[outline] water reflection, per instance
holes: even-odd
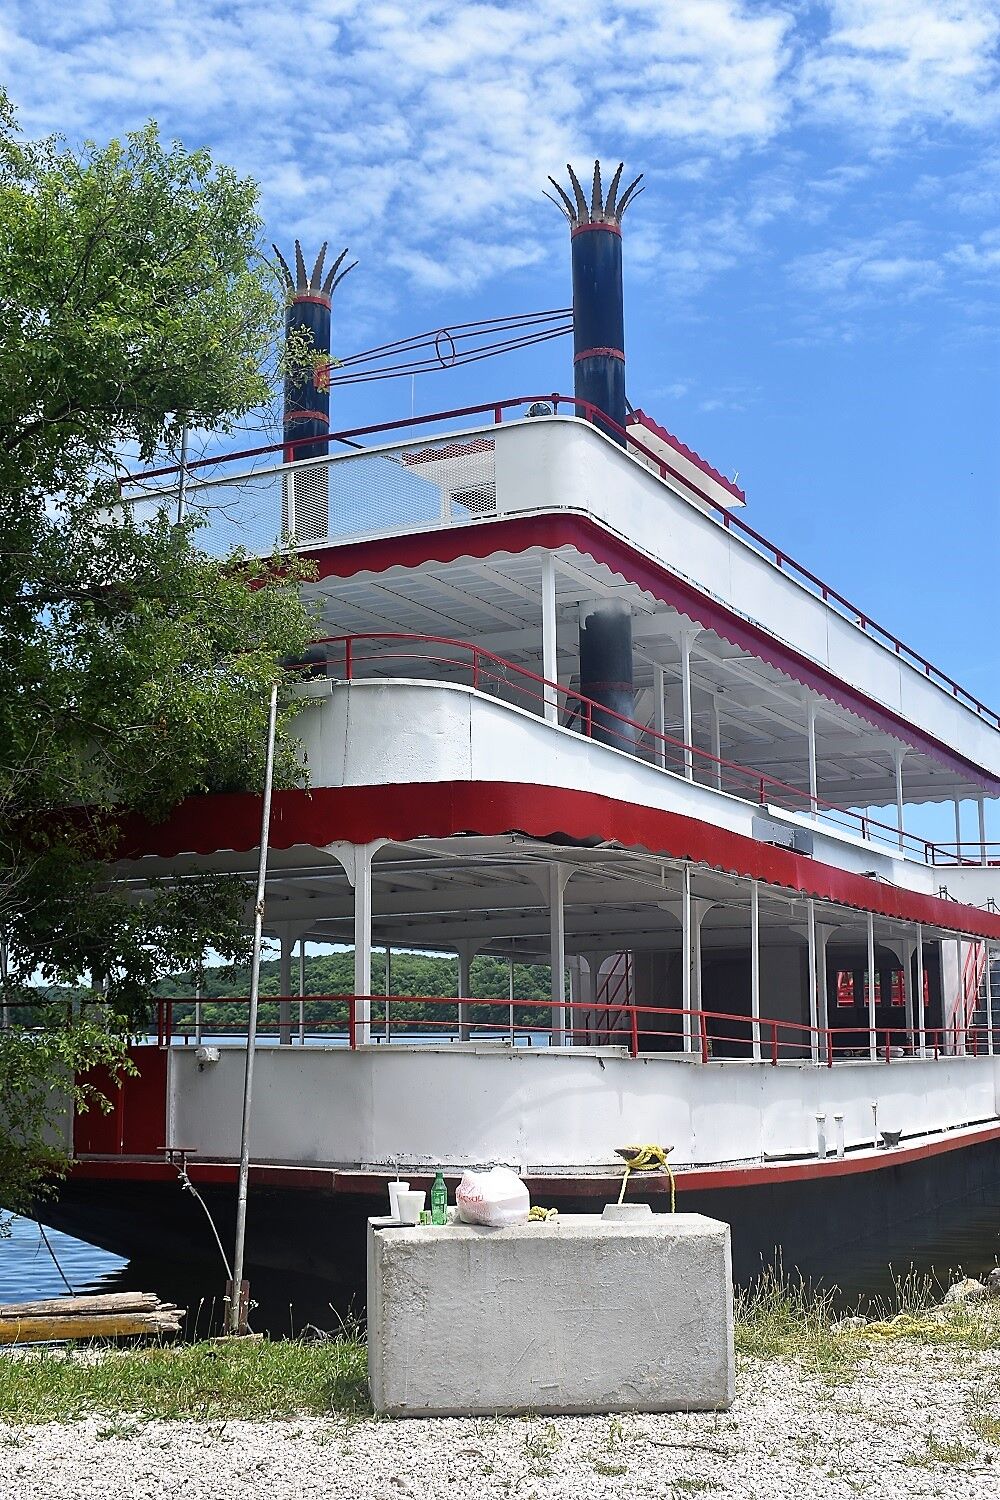
[[[1000,1184],[994,1202],[948,1203],[931,1219],[902,1221],[893,1236],[858,1242],[785,1271],[799,1271],[817,1287],[840,1288],[835,1302],[842,1309],[868,1305],[875,1297],[893,1301],[894,1279],[909,1273],[934,1279],[943,1291],[957,1273],[983,1277],[1000,1261]],[[186,1336],[205,1336],[222,1330],[224,1279],[218,1262],[188,1263],[124,1259],[50,1229],[47,1236],[74,1291],[147,1290],[187,1308]],[[280,1338],[299,1331],[308,1323],[333,1329],[340,1319],[358,1317],[363,1311],[363,1288],[350,1295],[322,1279],[249,1266],[248,1273],[256,1306],[252,1326]],[[61,1295],[66,1290],[35,1223],[18,1218],[10,1239],[0,1240],[0,1303]]]

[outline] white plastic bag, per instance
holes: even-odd
[[[528,1190],[516,1173],[507,1167],[498,1166],[487,1172],[465,1172],[456,1192],[456,1202],[460,1218],[466,1223],[499,1228],[527,1222],[530,1206]]]

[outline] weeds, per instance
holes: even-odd
[[[859,1361],[887,1342],[909,1340],[928,1345],[959,1346],[980,1352],[1000,1350],[1000,1305],[979,1303],[970,1307],[960,1303],[940,1306],[940,1286],[931,1278],[910,1273],[895,1280],[895,1294],[891,1300],[880,1299],[870,1306],[870,1317],[853,1327],[853,1320],[841,1321],[834,1316],[835,1292],[816,1289],[804,1280],[785,1277],[780,1267],[768,1267],[749,1288],[737,1290],[735,1302],[735,1343],[739,1355],[759,1359],[796,1359],[815,1373],[833,1380],[848,1378]]]
[[[975,1461],[979,1456],[976,1450],[959,1440],[944,1443],[932,1435],[928,1435],[923,1453],[908,1455],[902,1461],[907,1467],[963,1466]]]

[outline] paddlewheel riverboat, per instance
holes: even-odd
[[[999,869],[986,837],[985,802],[1000,794],[1000,721],[994,711],[744,520],[744,492],[625,396],[619,177],[608,192],[562,194],[573,255],[574,394],[536,394],[331,436],[328,382],[288,386],[284,447],[136,478],[124,490],[128,503],[202,507],[212,547],[237,540],[266,556],[283,532],[315,565],[304,591],[322,618],[307,681],[296,684],[304,785],[274,795],[265,904],[265,929],[280,945],[283,1000],[255,1059],[248,1262],[360,1283],[361,1218],[385,1204],[385,1184],[397,1171],[417,1185],[472,1164],[511,1163],[543,1203],[596,1209],[620,1187],[619,1147],[648,1142],[670,1147],[679,1204],[731,1220],[738,1274],[780,1245],[791,1261],[961,1193],[996,1190],[1000,1160],[998,1012],[991,989]],[[209,1038],[198,1013],[181,1028],[168,1002],[110,1114],[73,1121],[76,1168],[48,1218],[126,1254],[154,1248],[187,1259],[215,1254],[203,1218],[176,1182],[179,1159],[223,1223],[232,1210],[240,1142],[246,1006],[232,1002],[233,1036]],[[184,803],[162,824],[131,823],[118,875],[133,888],[207,869],[256,876],[261,798],[221,793]],[[460,996],[420,1003],[372,994],[372,947],[458,954]],[[296,944],[352,945],[356,970],[343,1025],[320,1032],[292,979]],[[551,966],[551,996],[531,1027],[471,991],[474,954]],[[332,278],[307,274],[298,250],[287,315],[328,348]],[[944,845],[916,833],[921,806],[954,803],[955,840]],[[663,1175],[629,1185],[662,1209],[670,1204]],[[962,833],[960,808],[979,819],[973,839]]]

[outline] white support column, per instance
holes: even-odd
[[[817,926],[817,984],[819,1025],[825,1034],[830,1027],[827,970],[827,944],[834,929],[820,922]],[[822,1060],[826,1061],[826,1049],[831,1039],[824,1035],[822,1039]]]
[[[904,818],[904,799],[902,765],[905,752],[904,748],[897,746],[893,751],[895,778],[895,789],[898,835],[898,847],[903,850],[905,843]]]
[[[354,940],[355,1046],[366,1045],[371,1041],[371,965],[373,901],[372,894],[372,861],[375,853],[388,841],[383,838],[357,846],[346,841],[336,841],[326,846],[327,851],[341,864],[354,891]]]
[[[280,948],[279,955],[279,995],[284,998],[279,999],[279,1044],[284,1045],[292,1045],[292,1003],[290,998],[292,990],[291,966],[295,939],[286,924],[282,924],[278,932]]]
[[[508,992],[509,1014],[509,1038],[511,1046],[515,1046],[515,992],[514,961],[512,957],[508,959]]]
[[[714,782],[716,789],[722,790],[721,739],[721,720],[717,694],[713,694],[712,705],[712,753],[715,758],[714,773]]]
[[[203,990],[203,967],[199,965],[196,976],[195,995],[195,1039],[196,1045],[201,1045],[203,1032],[203,1008],[202,1004]]]
[[[816,708],[814,702],[810,697],[807,702],[808,771],[809,777],[810,809],[811,816],[815,818],[817,814],[818,790],[818,778],[815,725],[816,717]]]
[[[384,1036],[387,1043],[390,1039],[391,1034],[390,1005],[391,987],[392,983],[391,974],[391,965],[392,961],[391,946],[386,942],[385,949],[384,980],[385,1006],[384,1015]]]
[[[552,1017],[552,1044],[563,1047],[572,1041],[572,1036],[567,1034],[567,1015],[565,997],[565,969],[566,965],[564,892],[566,884],[572,871],[554,862],[549,869],[550,946]]]
[[[298,1027],[298,1038],[300,1045],[305,1045],[305,983],[306,941],[304,933],[299,940],[298,967],[298,988],[299,1004]]]
[[[977,803],[978,807],[978,825],[980,849],[980,861],[983,866],[988,865],[988,854],[986,834],[985,809],[985,798],[980,796]]]
[[[703,964],[702,927],[705,917],[716,903],[702,898],[697,898],[692,901],[693,924],[692,929],[693,947],[692,982],[693,1010],[700,1013],[703,1009]],[[701,1043],[701,1015],[692,1018],[692,1050],[699,1050]]]
[[[903,957],[904,1001],[905,1013],[905,1022],[909,1045],[909,1050],[911,1054],[915,1049],[915,1038],[914,1033],[915,1027],[913,973],[913,941],[906,938],[900,945]]]
[[[692,911],[690,865],[686,861],[683,868],[682,913],[682,1018],[683,1050],[689,1053],[692,1049]]]
[[[877,1041],[875,1033],[876,1009],[876,984],[875,961],[874,916],[870,911],[867,916],[867,976],[869,1043],[870,1058],[874,1062],[877,1058]]]
[[[549,682],[557,682],[557,635],[555,565],[552,555],[547,552],[542,555],[541,568],[542,675]],[[546,687],[544,691],[544,717],[549,722],[558,723],[559,717],[558,695],[554,689]]]
[[[690,747],[693,743],[693,718],[691,676],[691,648],[697,632],[684,629],[680,636],[683,725],[682,737],[685,747]],[[689,780],[693,780],[693,755],[690,748],[684,748],[684,765],[685,777]]]
[[[924,980],[924,965],[922,924],[918,923],[916,927],[916,963],[917,997],[916,1005],[920,1056],[926,1057],[926,1026]]]
[[[653,672],[654,680],[654,728],[658,737],[665,736],[665,673],[663,667],[654,664]],[[655,743],[655,763],[662,768],[666,766],[666,746],[663,738],[658,738]]]
[[[471,998],[471,971],[472,961],[478,951],[479,943],[469,940],[459,942],[455,945],[459,965],[458,988],[459,1003],[458,1008],[458,1028],[460,1041],[468,1041],[470,1034],[470,1007],[465,1002]]]
[[[761,1060],[760,995],[760,941],[759,918],[759,883],[755,878],[751,883],[750,913],[751,917],[751,1015],[753,1019],[752,1032],[752,1046],[754,1060]]]
[[[954,798],[954,805],[955,835],[956,847],[956,861],[961,864],[962,857],[961,836],[961,804],[960,799]]]
[[[809,1023],[812,1029],[810,1033],[810,1055],[814,1064],[821,1061],[818,1029],[819,1025],[817,971],[817,938],[815,908],[815,902],[811,899],[807,902],[808,922],[808,975]]]

